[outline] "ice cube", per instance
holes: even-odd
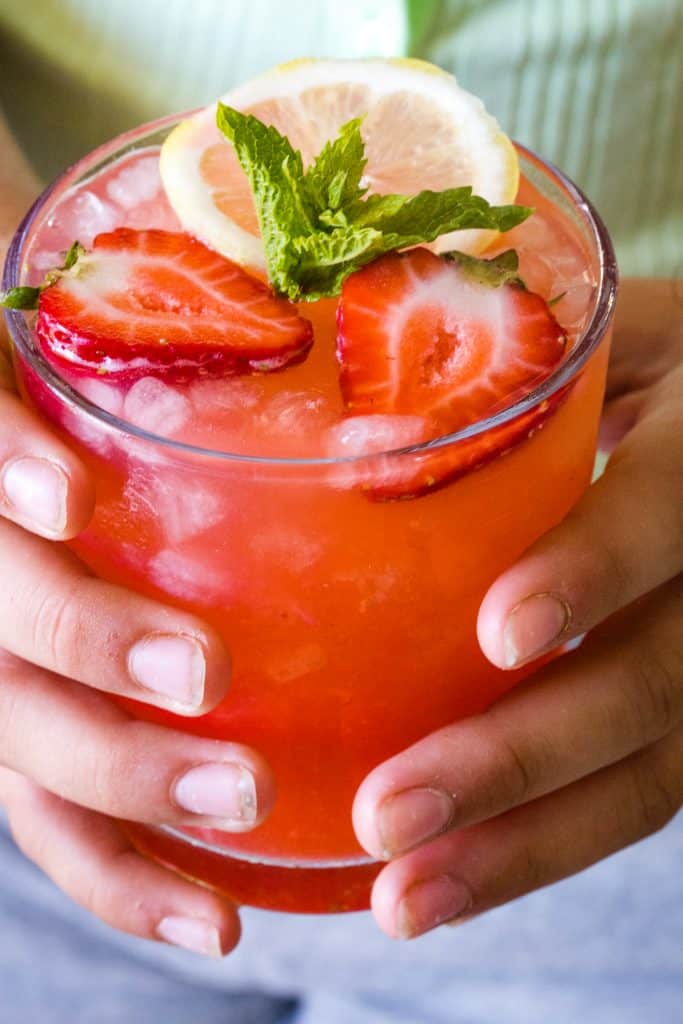
[[[249,546],[258,558],[269,565],[276,564],[294,572],[304,571],[319,561],[323,551],[322,543],[303,531],[285,525],[275,526],[259,529],[250,539]]]
[[[77,239],[88,248],[97,234],[109,231],[120,224],[120,216],[115,206],[102,199],[93,192],[86,190],[81,190],[61,203],[53,215],[54,225],[62,235],[66,235],[70,240],[68,244]]]
[[[94,405],[118,417],[123,413],[124,393],[121,387],[111,384],[99,379],[84,377],[78,377],[72,381],[74,389],[78,391]]]
[[[89,451],[103,458],[108,458],[114,449],[115,445],[114,429],[74,407],[65,407],[61,422],[66,432],[76,439]]]
[[[125,210],[134,209],[141,203],[154,199],[162,188],[159,170],[159,159],[156,154],[145,157],[137,157],[132,161],[127,161],[106,186],[106,192],[108,197]]]
[[[125,486],[124,497],[132,512],[136,511],[144,518],[150,515],[156,519],[162,532],[171,544],[178,544],[205,532],[225,520],[230,511],[225,484],[220,479],[204,480],[198,473],[190,474],[161,465],[150,469],[139,467],[131,470]]]
[[[162,592],[192,603],[210,606],[230,603],[234,599],[236,587],[229,566],[219,567],[211,557],[211,549],[207,548],[203,558],[198,551],[189,552],[172,549],[164,549],[152,558],[148,566],[150,581]]]
[[[342,462],[329,468],[328,478],[331,485],[342,489],[384,487],[400,484],[404,479],[409,480],[415,469],[415,462],[411,456],[391,455],[385,453],[418,444],[428,439],[433,433],[427,420],[421,416],[390,414],[370,414],[372,415],[350,417],[337,423],[326,432],[325,443],[326,454],[331,457],[356,457],[358,461],[347,463]]]
[[[252,409],[262,400],[263,386],[257,378],[248,378],[244,380],[229,378],[227,379],[202,379],[193,383],[190,390],[190,398],[198,415],[204,416],[232,414],[240,416],[248,410]]]
[[[323,393],[312,389],[306,391],[285,390],[275,395],[262,407],[254,427],[254,443],[263,443],[267,454],[277,455],[304,456],[322,454],[322,444],[325,432],[333,423],[335,416],[331,403]]]
[[[61,266],[64,261],[64,249],[59,250],[48,248],[40,248],[31,253],[31,279],[37,286],[41,283],[44,276],[48,271]]]
[[[326,437],[326,453],[332,457],[357,456],[390,451],[417,444],[428,438],[428,422],[423,417],[411,415],[372,414],[368,415],[349,417],[337,423],[328,430]]]
[[[193,411],[191,402],[184,394],[154,377],[144,377],[132,385],[125,398],[123,408],[123,415],[126,420],[138,427],[158,436],[171,437],[181,430],[191,417]]]

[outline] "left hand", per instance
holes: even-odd
[[[360,786],[353,809],[357,837],[371,855],[392,861],[381,872],[373,889],[373,909],[378,923],[391,937],[412,938],[443,923],[461,921],[576,872],[666,825],[683,803],[683,340],[680,333],[680,305],[672,282],[631,281],[622,286],[603,424],[603,439],[609,446],[622,436],[605,473],[561,525],[544,536],[492,585],[481,606],[477,633],[483,652],[499,668],[513,668],[590,629],[590,636],[580,648],[549,665],[482,714],[441,729],[375,769]]]

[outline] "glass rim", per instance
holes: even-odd
[[[602,219],[584,193],[557,167],[516,141],[515,146],[522,156],[561,188],[588,228],[599,257],[599,276],[596,301],[590,319],[567,358],[531,392],[500,411],[457,430],[420,443],[379,452],[339,456],[292,457],[255,455],[223,451],[190,444],[150,432],[102,409],[68,384],[48,362],[33,343],[32,329],[24,313],[18,310],[3,310],[11,339],[17,351],[45,385],[63,402],[110,429],[161,447],[172,452],[232,462],[279,466],[319,466],[345,464],[390,456],[417,455],[442,449],[503,426],[548,400],[579,373],[604,336],[614,311],[618,278],[616,258],[610,236]],[[100,163],[141,139],[176,123],[186,116],[173,114],[139,126],[102,144],[66,170],[48,185],[28,210],[16,231],[8,249],[2,280],[2,290],[7,291],[20,285],[23,246],[37,218],[58,189],[76,183],[84,166],[86,175],[97,170]]]

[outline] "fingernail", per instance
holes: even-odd
[[[6,465],[2,474],[2,487],[6,499],[14,511],[24,519],[29,521],[52,534],[59,534],[66,528],[68,479],[64,471],[56,464],[46,459],[28,456],[15,459]]]
[[[462,882],[448,875],[442,875],[414,884],[405,894],[397,907],[396,928],[397,936],[402,939],[414,938],[442,924],[449,923],[462,914],[471,906],[472,900],[469,890]]]
[[[224,955],[218,930],[214,925],[201,919],[181,916],[166,916],[159,923],[156,930],[157,937],[168,943],[198,953],[216,958],[220,958]]]
[[[504,630],[504,656],[505,666],[509,668],[518,666],[540,655],[560,642],[562,635],[566,633],[571,621],[571,607],[560,598],[548,593],[541,593],[525,598],[509,613]]]
[[[428,839],[440,834],[447,828],[453,816],[454,807],[452,798],[444,791],[428,787],[421,787],[406,790],[384,800],[378,810],[378,829],[383,850],[386,856],[391,856],[405,851]]]
[[[257,798],[255,781],[251,772],[243,766],[235,763],[207,763],[192,768],[176,781],[173,794],[176,803],[182,808],[193,813],[220,819],[222,827],[237,831],[246,830],[255,823],[257,815]]]
[[[129,653],[128,665],[131,676],[141,686],[189,708],[197,708],[203,702],[206,666],[204,651],[200,642],[194,638],[183,634],[152,633],[144,637],[133,646]]]

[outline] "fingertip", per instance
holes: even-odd
[[[93,516],[96,499],[95,487],[89,472],[77,456],[70,453],[67,461],[60,467],[67,477],[64,524],[56,539],[69,541],[85,530]]]
[[[396,872],[394,864],[382,870],[375,880],[371,894],[371,910],[376,922],[382,931],[391,938],[396,940],[406,938],[400,932],[398,918],[398,907],[400,900],[400,893],[395,876]]]
[[[19,396],[8,391],[0,391],[0,513],[30,531],[48,539],[65,540],[74,537],[86,527],[93,513],[95,502],[95,489],[88,470],[77,454],[55,436],[34,410],[25,405]]]
[[[46,539],[62,541],[72,539],[85,529],[93,514],[95,503],[94,486],[87,471],[75,455],[70,453],[61,457],[51,454],[23,453],[4,459],[0,468],[0,513],[23,528]]]
[[[232,656],[225,642],[218,632],[207,624],[198,621],[196,627],[197,633],[204,651],[205,663],[204,689],[202,702],[193,714],[202,715],[214,710],[225,697],[230,687],[233,669]]]
[[[362,782],[355,796],[352,808],[352,823],[358,841],[368,854],[379,859],[386,859],[387,855],[383,847],[377,824],[376,808],[378,800],[378,785],[372,773]]]
[[[506,654],[504,644],[504,630],[506,610],[504,600],[499,594],[498,584],[496,582],[486,594],[479,610],[476,627],[477,637],[481,651],[493,666],[504,670],[509,667],[506,663]]]
[[[274,774],[267,760],[256,751],[248,747],[239,746],[240,761],[250,773],[254,781],[255,791],[255,804],[256,812],[252,827],[257,827],[270,815],[276,802],[277,796],[277,786]]]
[[[162,917],[155,927],[153,937],[168,945],[178,947],[190,952],[217,959],[227,956],[239,943],[241,936],[241,922],[233,905],[216,905],[214,910],[206,916],[177,913],[169,913]]]

